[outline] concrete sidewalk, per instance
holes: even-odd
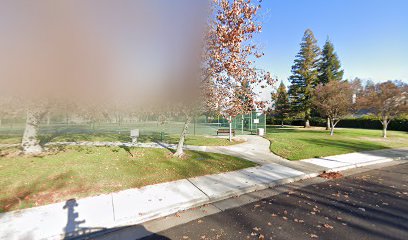
[[[109,194],[64,202],[0,214],[0,239],[56,239],[73,237],[101,230],[136,224],[175,213],[179,211],[228,198],[234,196],[278,185],[316,176],[323,170],[336,170],[355,167],[387,161],[408,159],[408,148],[402,149],[389,149],[358,153],[354,153],[322,158],[310,159],[296,162],[284,160],[286,165],[296,166],[288,167],[283,164],[270,163],[274,159],[254,145],[239,146],[239,145],[227,147],[207,147],[208,151],[215,151],[226,150],[221,152],[225,154],[237,154],[242,150],[241,157],[249,156],[263,160],[260,166],[237,171],[198,177],[148,186],[137,189],[131,189]],[[306,169],[307,165],[307,171],[299,171],[300,167]]]
[[[248,192],[267,188],[274,185],[306,177],[305,173],[276,164],[269,164],[237,171],[186,179],[165,183],[147,186],[139,189],[131,189],[109,194],[64,202],[0,214],[0,239],[38,239],[51,238],[58,239],[66,237],[72,237],[104,229],[135,224],[174,213],[187,209]]]
[[[212,146],[206,147],[203,151],[209,152],[220,153],[234,156],[246,159],[257,163],[262,165],[265,164],[273,163],[277,164],[294,169],[306,173],[314,173],[317,171],[322,171],[326,169],[317,165],[306,162],[298,161],[289,161],[271,152],[270,148],[271,142],[267,139],[259,136],[253,135],[245,135],[241,136],[247,140],[243,143],[229,146]]]
[[[407,159],[408,157],[408,148],[399,148],[397,149],[386,149],[360,152],[331,156],[319,158],[313,158],[309,159],[301,160],[301,162],[305,162],[313,164],[324,168],[331,171],[340,171],[352,168],[379,163],[387,162],[389,161]]]

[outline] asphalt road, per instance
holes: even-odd
[[[403,164],[366,172],[312,185],[289,192],[281,194],[256,202],[209,216],[175,227],[145,238],[144,239],[238,239],[370,239],[408,239],[408,164]]]

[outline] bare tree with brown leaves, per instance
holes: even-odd
[[[387,139],[387,131],[388,125],[391,120],[401,115],[401,114],[408,113],[408,92],[406,86],[397,86],[393,81],[388,81],[386,82],[380,83],[373,85],[367,85],[360,93],[357,97],[357,102],[360,109],[366,110],[370,113],[375,115],[381,122],[383,127],[383,137]]]
[[[215,18],[211,21],[208,37],[207,53],[204,64],[206,80],[210,82],[208,85],[212,95],[206,98],[207,104],[212,110],[217,109],[226,118],[233,118],[240,114],[247,113],[253,110],[255,106],[263,107],[262,101],[257,101],[256,96],[255,86],[271,85],[273,81],[269,73],[262,72],[255,68],[254,64],[254,59],[264,56],[259,50],[257,45],[252,41],[255,34],[261,32],[262,28],[260,23],[256,21],[255,17],[261,6],[254,4],[249,0],[236,0],[232,1],[224,0],[219,1],[215,1],[214,10],[217,13]]]
[[[261,107],[265,104],[256,100],[254,86],[264,83],[272,85],[272,79],[268,73],[259,72],[254,66],[252,57],[257,59],[264,54],[259,52],[257,46],[251,41],[255,33],[261,32],[261,24],[256,22],[255,17],[261,5],[254,4],[249,0],[215,0],[211,8],[214,14],[210,14],[210,18],[208,22],[208,31],[205,37],[204,50],[202,63],[201,84],[202,100],[207,111],[217,112],[229,119],[233,118],[239,114],[247,113],[257,107]],[[189,124],[192,117],[186,114],[186,121],[180,137],[177,149],[174,155],[179,157],[184,154],[182,149]]]
[[[324,85],[322,84],[318,85],[314,91],[313,98],[313,104],[321,114],[328,117],[330,124],[330,136],[334,135],[334,129],[337,124],[341,119],[350,114],[353,108],[353,89],[351,84],[346,81],[338,82],[340,81],[332,81]]]

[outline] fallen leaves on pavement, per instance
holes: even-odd
[[[341,178],[344,176],[339,172],[324,172],[319,175],[317,176],[325,179],[336,179]]]
[[[331,229],[335,228],[332,226],[333,225],[327,224],[322,225],[326,228]]]

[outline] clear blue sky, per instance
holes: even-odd
[[[408,0],[265,0],[261,3],[263,7],[260,16],[263,23],[263,31],[257,40],[265,53],[265,57],[258,61],[258,66],[269,71],[275,76],[287,83],[287,79],[290,74],[291,67],[295,56],[299,50],[299,45],[305,29],[310,28],[314,32],[320,47],[324,44],[325,40],[329,36],[334,45],[345,72],[345,78],[359,77],[363,79],[370,79],[376,82],[398,79],[408,83]]]

